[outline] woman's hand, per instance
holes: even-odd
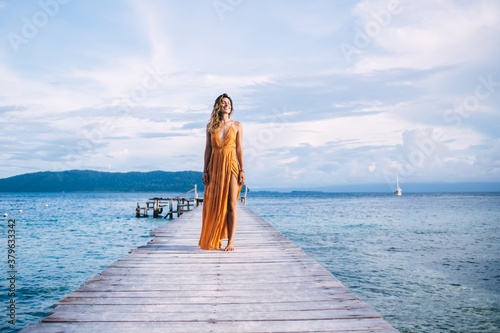
[[[240,170],[239,173],[238,182],[241,187],[245,182],[245,175],[243,170]]]
[[[202,180],[203,184],[208,185],[209,183],[209,176],[208,172],[204,172],[203,175]]]

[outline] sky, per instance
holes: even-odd
[[[397,169],[401,183],[466,182],[500,182],[500,2],[496,0],[387,0],[339,1],[257,0],[130,1],[64,0],[13,1],[2,0],[0,6],[0,178],[33,172],[84,169],[114,172],[203,170],[205,130],[215,99],[224,92],[232,97],[235,110],[231,118],[242,123],[245,172],[249,188],[276,188],[385,183],[394,188]]]

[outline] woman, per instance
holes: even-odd
[[[215,100],[210,121],[207,125],[206,132],[206,143],[204,159],[204,171],[202,180],[205,185],[203,207],[203,220],[199,246],[204,250],[221,249],[223,239],[228,238],[228,242],[223,251],[234,251],[234,239],[237,222],[237,215],[236,206],[241,187],[245,181],[243,164],[242,127],[241,123],[230,119],[233,110],[232,99],[226,94],[222,94]]]

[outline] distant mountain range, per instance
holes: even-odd
[[[88,170],[69,170],[71,171],[50,172],[50,171],[31,173],[0,179],[0,192],[130,192],[152,192],[156,191],[171,192],[184,192],[193,188],[196,183],[199,192],[203,192],[204,188],[202,181],[202,172],[192,171],[169,172],[165,171],[139,172],[104,172]],[[500,192],[500,182],[462,182],[460,183],[408,183],[402,184],[403,194],[414,192]],[[300,191],[341,192],[374,192],[391,193],[394,189],[392,185],[384,184],[352,184],[348,185],[334,185],[322,187],[253,188],[254,192],[263,191],[283,192]]]
[[[168,192],[184,192],[194,188],[195,183],[199,191],[204,191],[204,185],[201,180],[203,172],[193,171],[167,172],[163,171],[141,172],[129,172],[125,173],[115,172],[103,172],[88,170],[69,170],[71,171],[52,172],[48,171],[44,172],[29,173],[2,179],[0,179],[0,192],[105,192],[163,191]]]

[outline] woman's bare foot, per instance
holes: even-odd
[[[234,243],[235,242],[232,241],[228,242],[228,243],[225,249],[223,250],[226,251],[234,251]]]

